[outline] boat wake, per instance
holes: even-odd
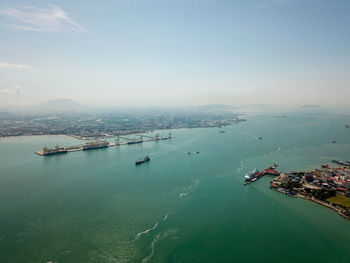
[[[177,230],[178,229],[170,229],[161,234],[156,235],[153,239],[149,248],[151,249],[151,253],[144,258],[143,258],[141,262],[144,263],[146,263],[150,261],[153,256],[155,252],[155,245],[160,241],[169,237],[174,237],[175,234],[176,236]]]
[[[135,241],[138,240],[141,236],[146,234],[154,230],[159,226],[160,222],[165,221],[168,219],[168,214],[165,214],[165,215],[160,221],[156,222],[156,223],[153,227],[142,232],[137,233],[135,239],[131,241]]]
[[[153,240],[150,247],[151,249],[151,253],[142,260],[142,263],[147,263],[152,257],[154,253],[155,249],[155,243],[160,239],[160,235],[158,234]]]
[[[141,236],[148,233],[153,230],[157,228],[159,224],[159,222],[157,222],[153,227],[142,232],[137,233],[136,238],[135,237],[134,241],[140,238],[140,236]]]
[[[244,161],[242,161],[240,162],[240,166],[241,167],[237,168],[237,172],[240,173],[244,168]]]
[[[249,137],[253,139],[258,139],[259,137],[249,133],[247,131],[243,131],[243,130],[239,132],[241,135],[244,135]]]
[[[199,179],[196,179],[194,183],[194,184],[191,185],[187,187],[184,188],[188,190],[195,188],[197,185],[198,187],[199,181]]]
[[[190,193],[186,192],[188,193],[180,193],[179,196],[181,198],[188,195]]]

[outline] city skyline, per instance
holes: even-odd
[[[258,0],[254,1],[193,1],[101,1],[97,2],[45,1],[3,1],[0,5],[0,33],[3,37],[0,46],[0,105],[5,106],[22,106],[60,98],[70,98],[79,103],[102,106],[153,105],[171,105],[176,106],[206,104],[289,104],[300,105],[307,104],[347,106],[347,98],[350,94],[350,50],[349,17],[350,3],[343,1]]]

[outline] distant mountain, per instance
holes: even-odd
[[[13,117],[13,114],[9,112],[0,112],[0,119],[4,119],[8,118]]]
[[[202,105],[192,106],[181,108],[179,109],[184,110],[188,110],[202,112],[228,112],[239,108],[231,105],[219,104],[212,104],[210,105]]]
[[[312,109],[321,108],[321,106],[319,105],[304,105],[300,106],[300,108],[305,109]]]
[[[39,112],[51,113],[70,112],[78,112],[85,111],[86,108],[83,106],[70,99],[66,99],[62,98],[63,99],[51,100],[26,107],[25,111],[26,110],[32,112]]]

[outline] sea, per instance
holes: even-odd
[[[268,184],[274,177],[266,176],[249,185],[243,185],[245,173],[255,168],[261,170],[276,163],[281,172],[314,169],[325,163],[331,164],[331,159],[350,160],[350,130],[343,125],[350,123],[350,115],[292,113],[285,116],[249,114],[245,123],[219,128],[201,128],[172,130],[173,139],[168,140],[42,157],[33,153],[46,145],[50,147],[76,145],[85,142],[66,136],[36,136],[0,138],[0,263],[21,263],[138,262],[142,263],[153,262],[209,262],[350,262],[350,222],[329,209],[305,200],[284,195],[270,189]],[[135,160],[150,155],[151,161],[136,167]],[[165,136],[169,131],[155,131]]]

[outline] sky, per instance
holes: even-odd
[[[350,93],[350,1],[346,0],[166,0],[59,0],[55,1],[25,0],[0,0],[0,106],[23,106],[48,100],[68,98],[82,104],[113,106],[146,105],[169,105],[228,104],[232,105],[247,104],[295,104],[340,105],[347,106]]]

